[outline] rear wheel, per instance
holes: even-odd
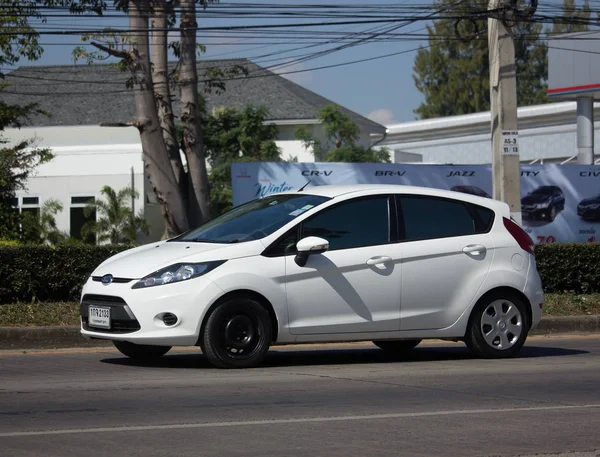
[[[113,341],[113,343],[118,350],[124,355],[132,359],[146,361],[159,358],[166,354],[171,348],[170,346],[161,346],[141,345],[125,341]]]
[[[412,340],[373,341],[376,346],[383,350],[387,353],[400,355],[409,352],[417,346],[422,340],[420,339],[410,339]]]
[[[465,338],[465,342],[471,351],[480,357],[489,358],[503,358],[515,356],[525,342],[529,329],[528,315],[524,304],[518,297],[505,294],[494,294],[478,304],[473,312]]]
[[[254,367],[260,364],[269,349],[272,336],[272,329],[271,320],[268,312],[261,304],[254,300],[246,297],[237,297],[228,300],[217,307],[208,316],[202,337],[201,346],[204,353],[212,364],[221,368],[245,368]]]
[[[549,210],[549,219],[551,222],[555,220],[557,214],[557,210],[555,205],[552,205]]]

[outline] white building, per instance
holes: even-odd
[[[82,65],[75,66],[23,67],[8,74],[6,80],[11,85],[0,93],[0,99],[8,103],[19,104],[37,103],[42,110],[49,112],[51,116],[34,116],[29,125],[20,129],[6,129],[3,136],[11,142],[38,137],[38,146],[50,148],[55,157],[51,162],[40,166],[27,184],[27,191],[18,193],[17,205],[22,210],[39,208],[47,199],[57,199],[63,203],[64,210],[57,218],[58,228],[78,237],[84,221],[83,208],[91,198],[100,198],[100,190],[105,184],[116,190],[133,184],[141,196],[134,204],[136,212],[141,208],[152,226],[150,236],[139,241],[155,240],[162,236],[164,225],[152,191],[145,181],[143,157],[138,130],[133,127],[112,127],[104,125],[126,124],[135,118],[134,94],[125,88],[128,75],[109,65]],[[208,110],[222,106],[242,108],[249,104],[266,106],[270,112],[268,122],[278,125],[279,130],[277,145],[281,148],[283,160],[295,158],[301,162],[313,162],[315,157],[294,136],[299,127],[307,128],[316,138],[323,138],[323,130],[317,115],[321,108],[333,102],[290,81],[244,59],[231,60],[203,61],[199,66],[199,75],[203,75],[208,67],[226,68],[242,64],[249,72],[249,77],[226,81],[226,92],[204,94]],[[373,138],[381,138],[385,132],[385,127],[340,106],[342,111],[351,116],[361,130],[360,144],[370,146]],[[173,106],[176,113],[181,110],[177,101]],[[198,88],[203,92],[203,82]]]
[[[491,117],[490,112],[479,113],[401,123],[388,126],[387,136],[380,144],[394,150],[394,163],[417,162],[443,164],[486,164],[491,162]],[[519,141],[521,163],[574,163],[577,157],[577,102],[561,102],[518,108]],[[600,147],[600,135],[595,135],[595,150]],[[600,112],[600,103],[594,105],[595,118]],[[600,123],[596,122],[594,128],[596,132],[600,130]]]

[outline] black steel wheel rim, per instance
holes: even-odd
[[[225,315],[222,320],[220,336],[221,346],[228,356],[237,359],[243,359],[251,357],[257,350],[260,345],[262,333],[261,324],[257,318],[242,312],[232,312]]]

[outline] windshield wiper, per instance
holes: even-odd
[[[192,238],[194,239],[184,240],[181,241],[195,242],[212,243],[218,243],[220,244],[229,243],[226,241],[217,240],[205,238]]]

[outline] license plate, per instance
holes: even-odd
[[[105,307],[89,306],[88,309],[88,325],[91,327],[95,327],[99,328],[110,329],[110,308]]]

